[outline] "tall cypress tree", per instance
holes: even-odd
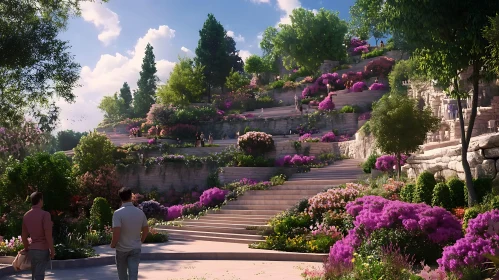
[[[204,24],[202,29],[199,31],[200,37],[196,51],[196,64],[204,66],[204,75],[206,80],[208,92],[208,102],[211,102],[211,87],[222,87],[229,72],[224,73],[227,65],[226,36],[226,32],[224,28],[216,19],[213,14],[208,14],[208,17]]]
[[[127,110],[131,107],[132,103],[132,95],[131,90],[127,82],[125,82],[120,90],[120,97],[123,99],[124,103],[124,108]]]
[[[151,106],[155,101],[155,94],[157,86],[158,79],[156,75],[157,69],[156,70],[155,56],[153,52],[153,48],[149,43],[146,47],[145,54],[142,65],[142,69],[140,73],[140,77],[137,83],[138,89],[134,94],[133,102],[135,115],[138,117],[142,117],[146,115],[149,110]]]

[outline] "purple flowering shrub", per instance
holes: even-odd
[[[196,215],[205,209],[204,208],[200,201],[197,202],[183,205],[182,212],[182,216]]]
[[[369,49],[367,45],[364,45],[356,47],[353,49],[352,55],[359,55],[364,53],[368,53],[369,51]]]
[[[353,37],[355,38],[351,38],[350,43],[350,47],[352,48],[354,48],[365,45],[368,43],[364,40],[362,40],[358,38]]]
[[[377,158],[376,161],[375,165],[376,169],[384,172],[389,171],[393,171],[396,164],[397,158],[393,155],[384,155]],[[406,162],[408,157],[405,155],[401,155],[400,165],[403,166]]]
[[[324,100],[319,103],[318,109],[322,111],[329,111],[334,110],[335,106],[336,105],[332,102],[330,97],[328,95]]]
[[[150,201],[145,201],[139,204],[138,208],[142,210],[148,219],[149,218],[156,218],[162,215],[163,209],[159,202],[152,200],[148,200]]]
[[[443,253],[442,258],[437,261],[440,269],[447,271],[459,276],[463,273],[463,270],[476,268],[484,270],[487,266],[483,264],[487,261],[483,254],[498,255],[499,241],[499,210],[492,210],[487,212],[480,214],[474,219],[470,220],[467,227],[465,237],[459,240],[453,245],[445,247]]]
[[[257,181],[251,179],[245,178],[244,178],[240,180],[239,183],[241,185],[254,185],[258,183]]]
[[[165,220],[168,221],[173,220],[182,216],[183,205],[174,205],[169,207],[168,207],[166,212],[165,215]]]
[[[353,257],[353,253],[360,245],[363,241],[367,241],[372,233],[377,230],[384,229],[401,229],[418,236],[424,236],[432,243],[443,247],[445,245],[455,241],[462,237],[461,224],[451,213],[440,207],[432,207],[423,203],[417,204],[398,201],[393,201],[377,196],[364,196],[346,205],[346,212],[354,218],[354,228],[350,230],[346,237],[331,247],[329,258],[329,265],[344,265],[349,263]]]
[[[354,83],[352,87],[353,92],[361,92],[367,87],[365,83],[361,81]]]
[[[380,83],[373,83],[369,88],[369,90],[373,91],[376,90],[385,90],[386,88],[386,86],[384,84]]]
[[[300,166],[312,164],[315,160],[315,156],[303,156],[295,154],[294,156],[288,155],[285,156],[277,160],[276,161],[276,166]]]
[[[208,207],[213,207],[218,205],[224,202],[225,201],[225,197],[228,192],[227,190],[223,190],[216,187],[215,187],[204,191],[200,197],[200,202],[203,206]]]
[[[322,142],[334,142],[335,140],[335,134],[332,132],[328,132],[322,136],[321,141]]]
[[[343,82],[339,74],[335,73],[327,73],[320,76],[320,77],[315,80],[314,84],[311,85],[306,87],[302,92],[302,97],[305,98],[311,96],[315,94],[321,90],[326,90],[328,84],[333,88],[338,90],[339,89],[343,89],[344,87]]]
[[[359,122],[361,120],[369,120],[371,117],[371,112],[367,112],[362,114],[358,117]]]
[[[310,133],[307,133],[303,134],[303,135],[299,137],[298,141],[303,142],[318,142],[321,140],[318,138],[314,138]]]

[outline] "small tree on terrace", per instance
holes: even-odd
[[[400,178],[401,169],[400,162],[402,154],[408,154],[416,151],[424,141],[428,132],[436,130],[438,126],[439,122],[438,118],[434,117],[429,109],[421,110],[417,107],[417,101],[405,95],[395,94],[385,95],[382,99],[375,103],[370,122],[370,126],[376,141],[376,144],[384,154],[394,154],[397,158],[397,173]]]

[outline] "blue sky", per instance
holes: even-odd
[[[136,86],[145,45],[149,42],[153,45],[156,57],[159,77],[162,83],[166,81],[179,55],[193,56],[199,37],[199,32],[209,12],[213,14],[235,40],[241,56],[245,58],[251,54],[261,54],[259,47],[259,35],[269,26],[275,26],[280,22],[289,22],[288,16],[294,8],[301,7],[311,10],[317,10],[321,8],[338,11],[341,19],[349,20],[349,7],[356,1],[351,0],[222,0],[110,0],[107,4],[93,3],[83,3],[82,8],[82,16],[71,20],[68,29],[60,37],[70,42],[72,54],[82,67],[80,83],[81,87],[76,90],[77,100],[74,104],[59,103],[62,109],[60,129],[72,129],[78,131],[87,131],[96,127],[102,119],[102,114],[97,107],[103,96],[110,95],[119,90],[123,82],[127,81],[133,90]]]

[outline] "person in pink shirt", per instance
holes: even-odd
[[[43,194],[40,192],[33,192],[30,197],[32,208],[23,216],[22,233],[21,237],[24,247],[24,251],[27,251],[31,260],[32,280],[44,280],[45,276],[45,271],[48,264],[49,260],[54,258],[55,254],[54,246],[52,236],[52,227],[53,225],[50,214],[46,211],[42,210],[43,204]],[[28,240],[28,236],[31,237],[31,245]]]

